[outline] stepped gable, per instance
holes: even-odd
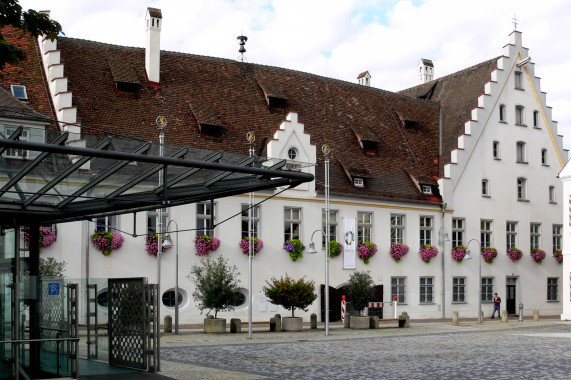
[[[443,151],[441,162],[442,167],[450,162],[450,152],[458,147],[458,136],[464,134],[464,124],[471,119],[471,111],[478,106],[478,97],[484,93],[484,85],[491,80],[491,74],[497,67],[497,61],[501,57],[497,57],[449,75],[399,92],[401,94],[423,99],[439,101],[442,107]]]
[[[160,114],[168,118],[165,143],[247,154],[248,149],[245,138],[247,130],[256,133],[255,153],[264,155],[267,144],[290,112],[296,112],[319,152],[322,144],[329,144],[333,153],[331,164],[331,192],[369,196],[425,200],[412,184],[403,185],[407,174],[404,168],[409,168],[435,183],[434,179],[438,174],[438,104],[351,83],[292,70],[203,56],[165,51],[161,52],[161,79],[159,87],[148,87],[145,70],[145,50],[70,38],[59,38],[58,44],[65,73],[81,125],[148,140],[158,140],[158,133],[155,120]],[[353,166],[366,168],[374,175],[365,188],[355,189],[335,157],[337,153],[349,156]],[[133,73],[141,84],[134,95],[117,93],[114,83],[118,76],[109,62],[120,62],[123,68],[128,67],[130,81],[134,82]],[[372,155],[364,152],[351,126],[378,136],[378,154]],[[318,152],[316,174],[318,191],[323,188],[323,156]],[[405,120],[415,120],[415,128],[405,128]],[[216,135],[205,136],[204,130],[214,127]],[[278,102],[272,104],[268,96],[276,97]]]
[[[49,91],[44,76],[38,49],[36,41],[27,34],[15,28],[6,26],[2,28],[1,32],[5,39],[24,51],[26,58],[22,61],[15,65],[7,64],[4,70],[0,71],[0,85],[11,95],[11,85],[14,84],[26,86],[28,99],[27,103],[22,103],[22,107],[32,109],[51,119],[55,119],[55,117],[49,96]],[[58,126],[53,124],[54,129]]]

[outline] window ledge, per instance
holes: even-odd
[[[542,164],[542,166],[547,167],[551,166],[548,164]]]
[[[469,302],[465,301],[453,301],[452,304],[466,304]]]
[[[498,161],[502,159],[498,157],[493,157],[495,158],[493,159]]]
[[[516,161],[516,163],[521,164],[528,164],[528,162],[526,161]]]
[[[558,203],[554,201],[550,201],[549,204],[557,205],[556,204]]]
[[[435,303],[433,302],[419,302],[419,305],[435,305]]]
[[[548,303],[558,303],[561,301],[557,300],[547,300]]]
[[[537,126],[535,126],[532,128],[539,130],[541,130],[541,127]]]
[[[517,124],[516,122],[515,126],[526,127],[528,126],[525,124]]]
[[[507,121],[501,120],[497,121],[500,123],[507,124]]]
[[[482,195],[483,198],[491,198],[491,196],[489,195]]]
[[[520,87],[514,87],[515,90],[524,91],[525,91],[525,89]]]
[[[530,202],[529,199],[516,199],[520,202]]]

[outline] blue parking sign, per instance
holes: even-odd
[[[60,284],[58,283],[49,283],[48,286],[48,295],[59,295],[60,293]]]

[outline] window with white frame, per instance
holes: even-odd
[[[466,302],[465,296],[466,290],[466,281],[465,277],[453,277],[453,281],[452,302],[457,303],[462,303]]]
[[[517,178],[517,199],[520,200],[527,200],[527,181],[525,178],[519,177],[521,178]]]
[[[423,246],[428,244],[432,244],[433,217],[429,217],[421,216],[420,219],[420,245]]]
[[[553,233],[553,251],[557,250],[558,249],[562,249],[562,225],[558,224],[554,224],[552,228]]]
[[[241,238],[249,237],[249,208],[250,208],[249,204],[241,204]],[[251,208],[252,226],[252,237],[259,238],[260,216],[260,206],[254,206]]]
[[[544,165],[548,165],[547,160],[547,149],[542,149],[541,152],[541,164]]]
[[[526,153],[526,146],[525,142],[520,141],[516,143],[516,162],[521,163],[525,163],[527,162]]]
[[[554,186],[549,186],[548,192],[549,196],[549,202],[552,203],[556,203],[556,199],[555,188]]]
[[[406,277],[391,277],[391,299],[392,299],[396,296],[397,298],[397,302],[402,304],[407,302],[406,301]]]
[[[391,215],[391,244],[404,244],[405,222],[405,215]]]
[[[453,218],[452,221],[452,247],[460,246],[464,246],[465,224],[465,219],[461,218]]]
[[[284,210],[284,241],[288,241],[292,239],[300,239],[301,223],[301,208],[297,208],[286,207]]]
[[[554,277],[551,277],[547,278],[547,301],[558,301],[558,278]]]
[[[292,147],[288,149],[288,158],[291,160],[295,160],[298,156],[298,152],[296,148],[294,147]]]
[[[501,104],[499,106],[499,121],[501,122],[505,122],[505,105]]]
[[[363,242],[371,241],[372,225],[372,212],[358,212],[357,229],[358,227],[358,243],[362,244]]]
[[[419,290],[420,294],[420,303],[433,303],[434,283],[434,278],[432,277],[420,277],[420,286]]]
[[[521,126],[525,126],[525,122],[524,118],[525,114],[524,111],[524,107],[520,105],[516,105],[515,108],[515,124]]]
[[[541,245],[541,224],[539,223],[530,223],[530,250],[536,249],[540,249]]]
[[[481,183],[482,189],[482,196],[485,197],[489,197],[490,195],[489,184],[489,180],[485,178],[483,179],[482,180],[482,185]]]
[[[510,221],[506,221],[506,248],[508,249],[513,247],[517,247],[517,222]]]
[[[492,221],[490,220],[481,220],[481,233],[480,231],[481,237],[481,247],[483,248],[492,246]]]
[[[338,210],[329,210],[329,237],[330,241],[337,241],[337,218]],[[322,231],[326,231],[326,210],[322,209]],[[325,234],[322,234],[322,248],[325,248],[326,238]]]
[[[157,234],[161,232],[160,229],[165,231],[167,226],[168,214],[167,208],[163,208],[162,211],[161,221],[159,224],[159,214],[158,210],[148,211],[147,214],[147,234]]]
[[[494,284],[494,278],[492,277],[482,277],[481,280],[481,301],[484,302],[493,302]]]
[[[11,158],[25,158],[29,156],[29,151],[17,148],[7,148],[5,151],[5,156]],[[24,128],[21,134],[18,139],[20,141],[30,141],[30,131],[28,128]],[[17,127],[5,127],[5,136],[8,137],[17,131]]]
[[[206,235],[212,237],[214,236],[212,225],[213,225],[215,221],[212,216],[215,215],[216,204],[213,211],[211,202],[205,202],[203,203],[197,203],[196,227],[197,229],[196,234]]]
[[[11,92],[14,97],[20,100],[24,101],[28,101],[27,91],[26,86],[22,85],[16,85],[12,84],[11,87]]]
[[[522,84],[522,72],[520,71],[515,71],[514,74],[514,79],[515,89],[523,89]]]
[[[118,227],[118,216],[114,215],[110,215],[112,216],[98,217],[96,220],[96,231],[101,231],[116,232],[116,231]]]
[[[500,143],[497,141],[493,141],[492,145],[493,157],[495,159],[500,159]]]

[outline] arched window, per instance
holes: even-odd
[[[517,179],[517,199],[520,200],[526,200],[527,198],[527,181],[525,178],[521,177]]]

